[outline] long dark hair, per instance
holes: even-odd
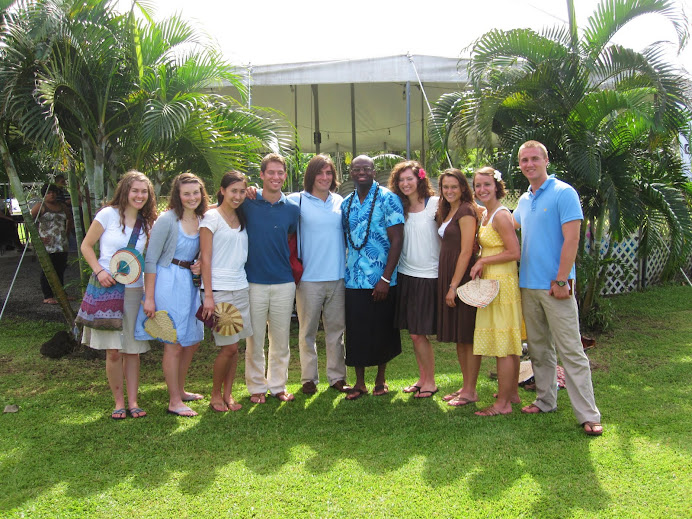
[[[180,220],[183,214],[183,208],[180,196],[180,190],[183,184],[189,184],[196,183],[199,185],[201,194],[201,202],[195,210],[195,214],[202,218],[208,207],[208,195],[203,181],[197,176],[190,172],[186,172],[179,175],[174,178],[171,185],[171,192],[168,205],[168,209],[173,209]]]
[[[230,171],[225,173],[220,182],[220,187],[224,189],[237,182],[244,182],[247,186],[247,180],[244,174],[237,171]],[[246,221],[244,214],[240,206],[236,211],[240,225],[240,230],[244,230]],[[220,189],[217,193],[217,207],[219,207],[223,204],[224,197]]]
[[[443,197],[442,184],[445,177],[451,177],[456,179],[460,186],[461,194],[460,203],[470,203],[475,211],[477,212],[477,206],[474,200],[472,191],[465,176],[459,169],[449,168],[442,173],[439,178],[440,199],[437,212],[435,218],[438,226],[442,224],[448,216],[451,209],[450,203]]]
[[[402,203],[405,217],[407,218],[410,206],[410,199],[402,193],[398,185],[401,174],[408,169],[412,170],[414,176],[417,180],[417,190],[418,198],[423,200],[434,195],[432,186],[427,176],[420,163],[416,161],[404,161],[395,165],[390,174],[388,183],[390,191],[398,195]]]

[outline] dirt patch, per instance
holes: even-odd
[[[27,252],[20,265],[21,252],[11,251],[5,251],[0,257],[0,308],[7,302],[3,317],[19,317],[30,320],[54,321],[59,322],[64,320],[63,315],[58,305],[42,304],[43,296],[40,285],[41,266],[33,252]],[[70,253],[64,279],[68,295],[76,299],[71,303],[76,312],[78,310],[81,299],[79,284],[78,262],[76,253]],[[9,290],[16,271],[17,275],[10,294]]]

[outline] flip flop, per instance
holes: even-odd
[[[444,401],[448,402],[455,399],[460,393],[459,389],[458,391],[453,392],[444,396],[442,399]]]
[[[462,397],[458,396],[453,399],[447,402],[449,404],[448,405],[457,407],[459,406],[463,406],[468,404],[477,402],[477,400],[471,400],[465,397]]]
[[[231,397],[230,401],[225,401],[226,406],[227,406],[229,411],[237,411],[241,409],[242,405],[238,403]]]
[[[585,434],[591,436],[599,436],[603,434],[603,429],[601,424],[597,422],[586,421],[580,425],[583,429]],[[587,426],[590,428],[587,430]]]
[[[367,389],[363,390],[355,387],[348,391],[348,392],[346,396],[346,400],[354,400],[358,399],[369,392],[368,391]]]
[[[189,394],[189,395],[184,398],[180,399],[184,402],[190,402],[194,401],[203,400],[204,396],[200,394],[192,393]]]
[[[214,404],[210,403],[209,406],[213,411],[219,413],[223,413],[228,411],[228,410],[227,406],[226,409],[219,409],[214,406]],[[222,405],[226,405],[225,403]],[[218,403],[217,405],[219,405]]]
[[[250,398],[250,402],[257,404],[262,404],[266,403],[266,394],[264,393],[258,393],[256,394],[252,394]]]
[[[115,420],[122,420],[126,418],[127,414],[127,412],[125,408],[120,408],[114,410],[111,415],[111,418]]]
[[[270,395],[272,396],[283,402],[289,402],[295,400],[295,398],[293,394],[283,391],[278,393]]]
[[[439,388],[434,389],[436,390],[431,391],[427,390],[428,391],[418,391],[416,395],[414,395],[414,398],[430,398],[434,395],[439,391]]]
[[[138,407],[128,408],[128,414],[133,418],[143,418],[147,416],[147,413],[142,409]]]
[[[421,389],[421,387],[417,385],[414,385],[416,384],[405,387],[402,391],[405,393],[418,393]]]
[[[373,395],[376,396],[383,396],[389,393],[389,388],[387,384],[385,383],[386,384],[376,385],[373,390]]]
[[[497,410],[494,406],[490,406],[480,411],[475,412],[474,414],[480,416],[491,416],[506,415],[511,414],[511,411],[506,413],[501,412]]]
[[[197,416],[198,413],[186,406],[174,410],[168,409],[167,408],[167,413],[170,414],[182,417],[190,418],[196,416]],[[181,414],[186,412],[191,412],[195,414]]]

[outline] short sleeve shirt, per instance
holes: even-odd
[[[398,196],[374,182],[362,204],[357,194],[353,193],[346,198],[341,205],[344,231],[347,236],[347,252],[345,276],[345,287],[351,289],[372,289],[377,283],[384,272],[390,247],[387,228],[405,222],[402,204]],[[391,278],[391,286],[396,286],[397,272],[396,267]],[[367,235],[367,243],[359,250],[355,249],[364,243]],[[373,199],[377,192],[377,198],[373,206]],[[369,214],[374,210],[371,220]]]
[[[513,214],[514,218],[521,227],[521,253],[519,282],[521,288],[550,290],[550,281],[555,280],[558,272],[563,241],[562,225],[568,222],[583,219],[583,214],[577,192],[574,188],[551,175],[534,194],[530,189],[521,196]],[[573,264],[569,276],[570,280],[575,278],[575,268]]]
[[[341,205],[344,199],[337,193],[330,193],[325,201],[304,191],[288,195],[288,199],[297,203],[300,208],[300,223],[298,229],[298,251],[303,263],[304,270],[301,281],[315,282],[334,281],[344,279],[345,259],[344,234],[343,235]]]
[[[232,229],[215,208],[205,212],[204,218],[200,222],[200,228],[205,228],[212,232],[212,248],[211,271],[212,290],[240,290],[248,287],[245,266],[248,255],[248,237],[246,229],[240,230],[240,228]]]
[[[97,213],[94,219],[100,223],[104,230],[99,240],[99,249],[100,253],[99,260],[101,267],[110,273],[110,260],[114,253],[120,249],[128,246],[129,240],[134,228],[121,225],[120,214],[117,208],[110,206],[106,206]],[[143,229],[141,229],[135,247],[142,254],[146,245],[147,236]],[[143,275],[138,280],[128,285],[129,288],[143,287]]]
[[[282,284],[294,281],[290,263],[290,254],[288,244],[288,235],[296,232],[300,211],[298,205],[282,194],[280,199],[273,204],[262,198],[262,190],[258,190],[256,200],[246,199],[240,207],[246,217],[246,225],[248,237],[248,260],[245,266],[248,282],[259,284]]]

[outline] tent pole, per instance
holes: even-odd
[[[422,165],[425,165],[425,111],[424,98],[421,92],[421,150],[420,161]]]
[[[406,157],[408,161],[411,156],[411,140],[410,127],[411,117],[410,94],[410,81],[407,81],[405,90],[406,96]]]
[[[350,83],[351,105],[351,122],[352,144],[352,155],[354,159],[357,155],[356,132],[355,106],[355,87],[354,83]]]
[[[316,154],[320,154],[320,149],[321,137],[319,121],[319,111],[318,88],[318,84],[311,84],[312,89],[314,101],[315,121],[314,143],[315,145]]]

